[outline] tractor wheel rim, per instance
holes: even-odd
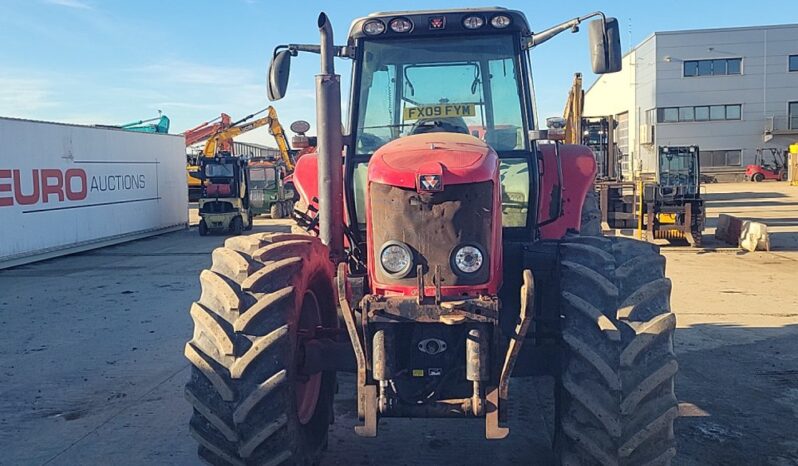
[[[319,397],[321,387],[322,377],[322,373],[317,373],[309,376],[303,381],[297,379],[295,389],[297,409],[297,415],[301,424],[307,424],[313,417]],[[321,319],[319,303],[314,292],[308,289],[303,298],[298,323],[298,330],[312,330],[321,324]]]

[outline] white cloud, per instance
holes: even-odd
[[[133,70],[157,79],[161,82],[167,82],[179,84],[198,85],[243,85],[252,83],[256,76],[252,70],[202,64],[179,60],[166,60],[153,64],[144,66]]]
[[[45,2],[51,4],[75,9],[79,9],[90,10],[94,8],[83,1],[79,0],[45,0]]]
[[[0,114],[6,116],[36,118],[39,111],[59,105],[53,101],[50,83],[46,80],[38,78],[24,78],[5,75],[0,74]]]

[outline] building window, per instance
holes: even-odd
[[[653,125],[656,121],[657,117],[656,116],[656,109],[650,109],[645,112],[645,124],[649,125]]]
[[[792,72],[798,72],[798,55],[790,55],[789,58],[789,71]]]
[[[686,77],[703,76],[737,75],[741,74],[741,58],[731,58],[729,59],[699,60],[688,60],[684,61],[684,71],[683,75]]]
[[[700,164],[702,168],[709,167],[737,167],[741,166],[742,154],[742,150],[713,150],[709,151],[703,150],[700,153]]]
[[[663,123],[706,121],[711,120],[715,121],[726,120],[741,120],[741,104],[733,104],[729,105],[697,106],[657,108],[657,123]],[[796,126],[798,129],[798,105],[796,105],[795,115],[796,117]],[[793,108],[791,103],[791,109]]]
[[[726,115],[726,120],[741,120],[741,105],[725,105]]]
[[[789,128],[791,130],[798,130],[798,102],[790,102],[788,106],[788,110]]]
[[[679,122],[679,115],[678,108],[672,107],[670,108],[662,108],[658,109],[658,122]]]
[[[710,106],[710,120],[725,120],[725,106],[718,105],[716,106]]]

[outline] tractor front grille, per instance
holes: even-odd
[[[370,208],[374,250],[370,252],[374,257],[376,278],[379,283],[412,286],[417,283],[416,266],[422,265],[426,285],[432,285],[436,266],[440,267],[441,286],[468,285],[482,284],[489,281],[492,257],[490,257],[492,224],[493,182],[489,181],[469,184],[447,185],[443,191],[419,193],[415,190],[376,183],[370,185]],[[379,265],[379,254],[383,245],[390,240],[400,241],[408,245],[414,254],[414,267],[409,275],[400,279],[390,277],[384,273]],[[457,246],[477,243],[483,252],[484,262],[479,272],[468,275],[455,273],[450,262],[451,254]]]

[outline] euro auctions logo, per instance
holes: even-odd
[[[83,169],[74,168],[65,170],[55,169],[33,169],[28,172],[23,172],[17,169],[0,169],[0,207],[19,205],[31,205],[41,203],[73,201],[80,201],[86,199],[89,187],[87,175]]]

